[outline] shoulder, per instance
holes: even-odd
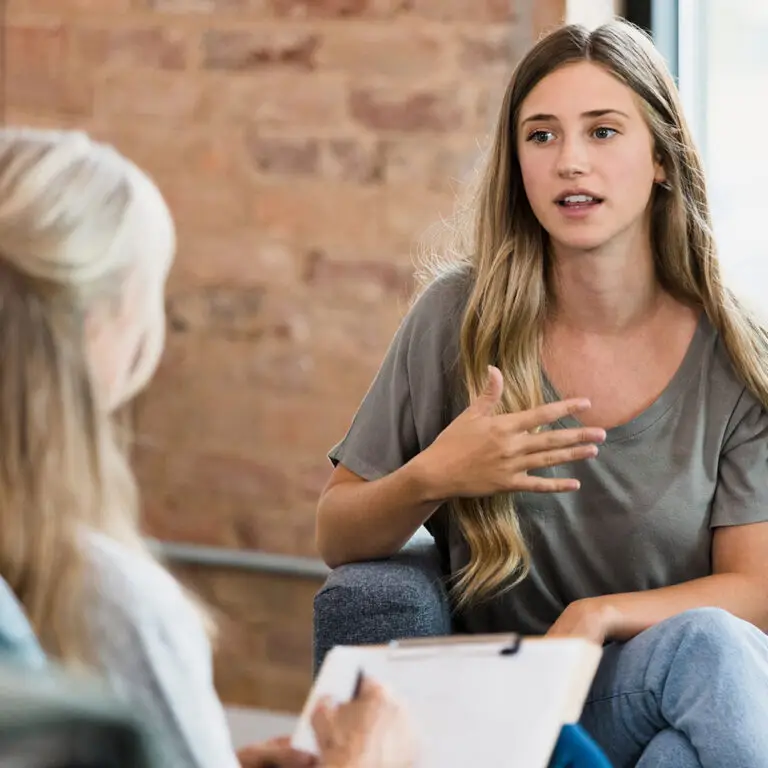
[[[731,356],[720,334],[712,328],[712,349],[705,378],[709,383],[712,407],[721,412],[727,421],[724,432],[724,443],[726,447],[744,431],[756,433],[764,432],[768,427],[768,414],[763,404],[745,383],[739,374]]]
[[[418,369],[424,365],[430,366],[439,359],[443,361],[442,367],[447,370],[452,367],[458,355],[461,322],[472,287],[473,277],[469,269],[455,268],[436,277],[417,294],[401,326],[395,344],[403,347],[410,367]]]
[[[467,303],[473,284],[473,274],[469,268],[457,266],[436,276],[417,294],[408,316],[420,320],[439,319],[456,320],[461,318]]]

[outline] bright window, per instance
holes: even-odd
[[[766,142],[768,109],[768,0],[657,0],[653,7],[666,6],[653,20],[654,35],[665,41],[670,25],[670,8],[676,7],[677,37],[676,65],[685,110],[704,158],[715,229],[722,261],[730,282],[761,307],[768,308],[768,146]]]

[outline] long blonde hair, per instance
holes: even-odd
[[[82,133],[0,128],[0,572],[22,603],[45,651],[67,663],[87,665],[95,662],[87,631],[87,552],[83,540],[84,531],[102,532],[150,558],[139,532],[137,520],[138,498],[133,475],[110,413],[100,404],[86,338],[88,315],[98,307],[122,302],[126,280],[139,269],[167,269],[174,246],[173,225],[160,195],[145,175],[111,148],[94,142]],[[137,381],[125,384],[133,392],[147,381],[157,360],[150,360]]]
[[[466,205],[460,208],[450,232],[451,241],[446,249],[432,257],[421,272],[422,283],[453,269],[469,271],[472,285],[460,332],[460,362],[466,397],[482,392],[490,363],[501,368],[505,384],[501,410],[508,413],[528,409],[543,402],[541,348],[549,292],[547,282],[547,235],[533,213],[525,194],[517,152],[517,124],[521,105],[533,88],[546,76],[566,64],[589,61],[604,68],[638,95],[666,173],[667,183],[653,192],[651,238],[658,278],[665,289],[680,300],[702,307],[721,336],[737,372],[751,392],[768,408],[768,335],[723,283],[713,235],[702,164],[682,112],[679,96],[665,63],[647,35],[632,25],[617,19],[591,31],[579,25],[562,26],[539,41],[518,65],[505,92],[492,141]],[[453,500],[451,504],[469,548],[469,563],[457,575],[453,590],[460,607],[512,587],[527,576],[529,556],[511,494],[489,498]]]

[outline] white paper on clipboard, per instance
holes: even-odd
[[[385,684],[407,709],[422,749],[418,768],[464,768],[468,766],[530,768],[546,768],[562,726],[578,720],[602,654],[602,648],[583,639],[524,638],[514,654],[501,655],[515,638],[507,634],[407,642],[393,646],[338,646],[327,654],[291,740],[296,748],[318,754],[310,719],[319,696],[328,695],[339,702],[351,699],[359,671]]]

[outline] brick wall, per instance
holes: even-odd
[[[442,214],[451,213],[453,185],[473,161],[475,143],[486,131],[513,62],[543,29],[563,17],[563,0],[89,0],[8,0],[5,117],[8,122],[81,127],[116,145],[152,173],[172,206],[179,229],[179,253],[170,284],[168,346],[157,378],[135,409],[140,443],[135,460],[144,490],[148,530],[168,539],[312,556],[315,500],[329,472],[324,453],[342,435],[407,305],[414,242]],[[242,703],[296,707],[307,681],[312,583],[188,568],[182,574],[233,617],[240,650],[235,662],[219,666],[224,697]]]

